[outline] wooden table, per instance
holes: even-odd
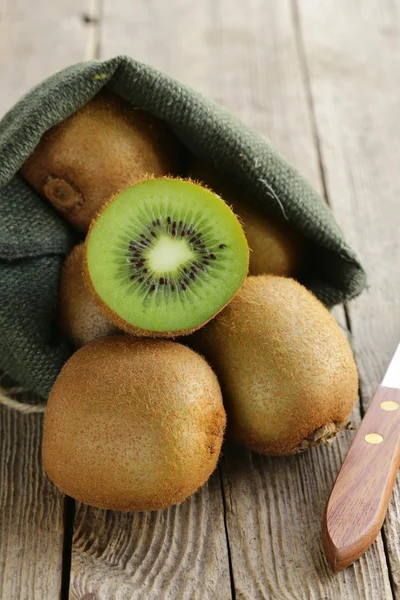
[[[84,59],[128,54],[162,69],[222,103],[252,127],[268,137],[324,195],[349,240],[361,256],[369,275],[369,288],[359,299],[334,310],[341,325],[350,332],[361,377],[360,400],[352,419],[356,428],[368,405],[400,337],[400,0],[145,0],[35,0],[3,0],[0,16],[0,111],[1,115],[32,85],[55,70]],[[345,571],[335,575],[328,566],[321,548],[321,517],[333,482],[355,433],[347,430],[331,448],[322,447],[292,458],[271,459],[228,444],[217,471],[199,494],[169,511],[140,514],[122,514],[93,509],[64,497],[46,478],[40,462],[41,416],[23,416],[4,408],[0,413],[0,599],[142,600],[311,599],[400,599],[400,486],[396,486],[382,533],[365,556]]]

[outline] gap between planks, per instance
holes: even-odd
[[[297,5],[299,13],[315,114],[328,190],[334,212],[351,244],[362,256],[369,277],[368,288],[359,299],[346,305],[347,316],[352,328],[361,384],[361,409],[364,413],[387,367],[400,336],[398,289],[400,281],[398,267],[400,259],[398,196],[400,192],[398,173],[400,127],[398,117],[400,90],[399,79],[392,76],[400,69],[400,3],[389,0],[326,0],[321,11],[316,0],[305,0]],[[392,596],[400,598],[400,545],[397,533],[400,514],[399,483],[394,488],[382,534]]]
[[[304,79],[304,85],[306,89],[311,119],[314,140],[318,155],[318,163],[322,185],[325,200],[332,210],[332,205],[327,185],[320,137],[311,86],[311,80],[308,66],[300,20],[298,0],[291,0],[295,31],[299,57]],[[390,564],[388,546],[386,536],[383,529],[379,535],[382,539],[384,553],[388,569],[388,574],[390,587],[393,598],[395,597],[395,591],[393,579],[390,568]],[[350,311],[348,303],[344,303],[343,308],[347,327],[350,334],[353,352],[355,352],[352,340],[353,334]],[[358,400],[361,420],[365,416],[366,408],[360,381],[359,386],[359,400]]]

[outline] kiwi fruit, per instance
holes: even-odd
[[[73,249],[64,262],[60,280],[57,313],[60,328],[69,340],[78,348],[100,337],[116,334],[119,330],[104,317],[95,301],[84,283],[83,270],[84,246],[82,242]]]
[[[31,156],[25,161],[20,173],[34,189],[46,197],[65,218],[79,230],[86,231],[93,217],[105,202],[118,191],[142,179],[147,173],[157,176],[178,174],[180,149],[176,140],[163,121],[142,110],[136,108],[116,94],[103,90],[84,106],[67,119],[50,129],[43,137]]]
[[[93,222],[87,236],[84,266],[87,285],[107,318],[123,330],[136,335],[171,337],[190,333],[204,324],[222,309],[236,293],[242,284],[248,271],[249,251],[243,230],[235,214],[216,194],[190,181],[168,178],[146,180],[128,188],[116,195]]]
[[[327,441],[338,433],[340,426],[347,422],[358,394],[358,373],[350,346],[335,320],[323,304],[294,279],[272,276],[250,276],[231,303],[212,321],[193,336],[192,346],[204,354],[217,374],[221,385],[228,418],[228,433],[242,444],[258,452],[271,455],[288,455]]]
[[[94,341],[78,350],[63,367],[49,396],[44,425],[42,452],[44,466],[51,480],[65,493],[80,501],[105,509],[129,511],[158,510],[182,502],[207,481],[217,464],[223,437],[226,419],[220,388],[216,376],[203,358],[185,346],[169,340],[140,339],[127,336],[113,336]]]
[[[239,188],[228,181],[207,163],[199,161],[192,166],[190,174],[191,178],[199,181],[206,185],[217,193],[229,204],[242,223],[248,242],[250,250],[250,258],[249,273],[252,275],[271,274],[289,277],[298,275],[305,260],[306,248],[305,241],[300,234],[284,222],[259,210],[251,203],[251,199],[241,192]]]

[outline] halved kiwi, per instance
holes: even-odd
[[[85,270],[88,285],[106,315],[114,324],[132,334],[168,337],[190,333],[207,322],[227,304],[239,289],[247,274],[249,261],[249,250],[242,227],[232,210],[213,192],[190,181],[168,178],[146,180],[128,188],[116,195],[93,222],[87,236]]]

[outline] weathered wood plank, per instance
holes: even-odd
[[[152,64],[193,85],[229,108],[255,129],[268,136],[315,185],[322,189],[304,73],[299,55],[291,2],[287,0],[280,2],[253,0],[248,3],[232,3],[227,0],[188,3],[178,0],[171,2],[137,2],[133,13],[127,0],[105,0],[100,54],[105,57],[125,53]],[[321,549],[321,526],[322,514],[333,482],[352,438],[351,432],[347,432],[332,449],[321,448],[302,456],[277,460],[261,457],[231,445],[226,448],[221,466],[226,498],[228,528],[236,598],[319,598],[347,599],[362,598],[391,597],[381,538],[368,555],[344,573],[335,575],[329,570]],[[143,587],[139,562],[143,552],[152,557],[158,555],[160,544],[148,539],[148,517],[135,517],[144,523],[140,540],[123,544],[117,564],[114,555],[119,550],[106,550],[110,539],[127,539],[123,529],[136,521],[134,517],[113,515],[81,508],[76,519],[73,552],[71,588],[74,600],[84,593],[93,593],[97,599],[119,594],[134,598],[153,593],[155,599],[161,592],[162,571],[153,585],[151,570],[147,587]],[[181,550],[187,568],[202,568],[204,582],[210,577],[208,569],[201,567],[202,557],[194,558],[191,564],[184,544]],[[163,523],[171,518],[170,512],[157,515],[159,520],[154,536],[164,536],[167,546],[170,534]],[[112,579],[107,583],[98,578],[98,573],[106,572],[104,565],[114,565]],[[197,520],[186,521],[182,512],[181,530],[187,537]],[[219,492],[214,482],[216,512],[213,518],[220,522]],[[212,548],[222,544],[211,532],[207,537]],[[110,531],[106,515],[115,520]],[[178,598],[191,597],[189,588]],[[188,511],[185,505],[171,511]],[[167,587],[167,594],[173,593],[174,587]],[[354,420],[358,423],[359,415],[356,409]],[[135,540],[136,533],[132,531],[130,539]],[[225,555],[225,547],[221,546],[221,554]]]
[[[399,299],[400,279],[400,210],[399,206],[400,182],[398,175],[400,156],[400,81],[398,75],[400,68],[400,3],[389,0],[325,0],[323,4],[314,0],[298,2],[303,41],[305,48],[329,198],[334,211],[347,236],[362,257],[369,276],[369,289],[356,301],[350,304],[349,311],[357,359],[360,368],[362,402],[364,409],[368,406],[400,339],[400,303]],[[400,598],[400,541],[399,536],[400,488],[397,484],[384,528],[395,596]]]
[[[149,513],[120,513],[100,510],[78,504],[74,531],[70,595],[71,600],[80,600],[90,594],[97,600],[126,600],[159,599],[174,600],[190,598],[199,600],[216,598],[226,600],[231,598],[228,562],[219,476],[217,471],[202,490],[184,503],[168,510]]]
[[[6,408],[0,408],[0,599],[52,599],[59,597],[61,586],[63,533],[63,498],[46,476],[43,470],[40,453],[42,418],[37,415],[22,415]]]
[[[25,416],[4,408],[0,412],[0,598],[7,600],[21,599],[26,600],[53,600],[60,597],[62,582],[62,560],[64,529],[64,498],[48,480],[41,465],[40,451],[42,419],[39,415]],[[0,11],[0,116],[33,85],[48,75],[72,62],[84,59],[93,45],[89,34],[91,25],[85,25],[80,15],[84,9],[90,12],[90,4],[72,0],[55,3],[45,0],[29,3],[24,0],[3,0]]]
[[[93,4],[96,0],[65,0],[54,2],[47,0],[41,0],[31,3],[26,0],[4,0],[1,4],[0,29],[0,117],[31,87],[57,70],[76,62],[93,57],[94,46],[93,31],[96,25],[86,20],[84,15],[91,15],[94,9]]]

